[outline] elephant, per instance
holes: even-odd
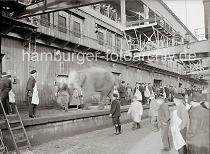
[[[90,103],[90,97],[94,95],[96,93],[100,93],[100,97],[98,109],[104,109],[105,103],[106,98],[109,97],[112,101],[112,94],[115,83],[115,79],[112,73],[109,71],[105,69],[97,67],[90,67],[92,68],[88,68],[77,71],[74,71],[70,72],[68,77],[64,83],[59,84],[59,89],[65,86],[67,86],[68,87],[70,104],[73,96],[73,91],[77,90],[82,92],[83,99],[83,103],[82,108],[85,109],[89,109]]]

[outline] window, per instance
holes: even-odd
[[[60,62],[59,63],[57,73],[58,74],[63,74],[61,75],[68,74],[68,63],[62,61]]]
[[[50,27],[50,14],[42,14],[40,17],[40,24],[45,27]]]
[[[79,23],[75,21],[74,20],[73,28],[74,36],[80,38],[81,36],[81,30],[80,23]]]
[[[102,32],[98,32],[98,41],[100,45],[103,45],[104,43],[104,34]]]
[[[119,35],[116,35],[115,42],[116,51],[119,52],[120,52],[121,48],[121,39]]]
[[[58,30],[64,33],[66,33],[66,18],[62,16],[59,15],[58,18]]]
[[[108,46],[112,46],[112,38],[113,34],[111,32],[107,31],[107,44]]]

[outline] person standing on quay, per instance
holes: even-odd
[[[151,123],[153,126],[153,127],[152,131],[158,131],[159,130],[158,123],[158,114],[159,104],[157,102],[157,98],[158,98],[156,94],[155,96],[151,98],[150,107],[149,112],[151,119]]]
[[[169,151],[170,149],[169,133],[169,129],[170,113],[169,108],[164,99],[161,95],[160,98],[157,99],[158,104],[160,105],[158,111],[158,117],[160,125],[161,132],[161,136],[163,145],[163,149],[161,150],[165,151]]]
[[[120,102],[118,98],[119,97],[117,93],[113,93],[113,100],[111,106],[109,117],[112,117],[113,124],[115,128],[115,135],[117,135],[121,134],[121,127],[120,118],[121,114],[120,107]]]
[[[132,98],[131,100],[132,94],[132,88],[128,82],[127,85],[126,89],[127,93],[127,99],[126,99],[128,102],[128,104],[131,104]]]
[[[185,143],[186,141],[186,134],[189,127],[189,117],[188,112],[185,105],[184,106],[185,101],[183,96],[180,94],[175,94],[174,98],[174,102],[176,105],[177,110],[177,114],[179,118],[181,121],[180,125],[178,127],[183,139],[184,139]],[[179,154],[187,154],[187,148],[185,144],[184,146],[183,146],[178,150]]]
[[[12,88],[12,83],[7,74],[5,73],[7,72],[3,72],[2,75],[2,77],[0,81],[0,95],[3,106],[6,113],[7,114],[11,114],[11,110],[9,102],[9,93]]]
[[[138,128],[136,129],[140,128],[140,125],[141,117],[143,114],[143,108],[141,102],[136,99],[138,98],[134,95],[132,99],[132,102],[130,106],[127,114],[131,117],[133,121],[133,125],[132,129]]]
[[[139,84],[137,83],[136,82],[136,86],[134,90],[134,94],[137,98],[137,102],[138,101],[142,103],[142,94],[139,88]]]
[[[209,110],[208,105],[210,103],[205,102],[204,104],[202,103],[205,97],[207,101],[207,95],[205,94],[201,94],[198,92],[193,92],[191,97],[190,98],[190,103],[192,106],[189,111],[189,116],[190,120],[189,129],[187,133],[187,136],[188,154],[209,154]]]
[[[120,102],[122,106],[126,104],[126,90],[125,81],[122,81],[119,86],[118,90],[120,97]]]
[[[36,79],[38,75],[36,70],[32,70],[30,73],[31,75],[29,79],[28,80],[26,88],[27,94],[27,99],[29,106],[29,117],[31,118],[35,118],[36,116],[36,110],[37,106],[39,103],[39,99],[37,87]]]

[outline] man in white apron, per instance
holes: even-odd
[[[31,75],[29,79],[28,80],[26,88],[27,94],[27,99],[29,106],[29,117],[31,118],[35,118],[36,116],[36,110],[37,106],[39,103],[39,98],[38,93],[36,80],[37,76],[37,72],[36,70],[32,70],[30,73]]]

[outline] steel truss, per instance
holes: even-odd
[[[149,25],[149,31],[147,28],[147,31],[141,30],[145,28],[135,28],[131,30],[128,31],[124,30],[124,36],[127,43],[128,47],[130,51],[135,50],[140,52],[145,51],[161,48],[173,46],[174,46],[180,43],[177,41],[176,40],[175,35],[173,36],[168,36],[160,31],[160,30],[157,26],[153,25]]]

